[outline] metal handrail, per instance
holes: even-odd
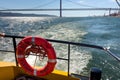
[[[68,62],[68,75],[69,77],[70,69],[70,45],[73,45],[85,47],[94,48],[98,49],[103,50],[113,57],[120,62],[120,58],[113,53],[111,52],[109,48],[105,48],[100,46],[88,44],[80,43],[72,42],[59,40],[47,39],[45,40],[56,43],[60,43],[68,45],[68,59],[62,58],[57,57],[57,59],[63,60],[67,60]],[[2,33],[1,35],[0,33],[0,37],[6,37],[14,39],[13,40],[14,51],[8,51],[9,52],[14,52],[15,53],[16,65],[17,67],[18,65],[16,54],[16,38],[24,38],[24,36],[18,36],[10,35],[6,35]],[[1,51],[5,52],[5,50],[0,50]],[[7,51],[6,51],[6,52],[7,52]]]

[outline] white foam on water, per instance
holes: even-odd
[[[71,56],[71,60],[72,58],[71,62],[71,66],[69,67],[71,67],[71,71],[75,73],[79,73],[78,74],[82,72],[83,70],[83,68],[85,68],[87,64],[88,64],[90,59],[92,59],[92,56],[90,55],[91,54],[86,51],[80,52],[82,51],[78,52],[80,51],[74,51],[73,49]]]
[[[62,40],[77,42],[82,40],[82,38],[81,37],[85,35],[86,33],[87,35],[87,33],[79,29],[75,29],[68,27],[72,24],[66,23],[61,24],[63,23],[52,26],[48,29],[44,30],[46,31],[42,33],[36,32],[35,34],[39,36],[41,36],[45,38],[51,39]],[[71,47],[72,52],[71,50],[71,56],[70,67],[70,71],[73,72],[77,73],[78,71],[78,73],[82,72],[83,68],[87,67],[86,66],[89,62],[89,60],[93,57],[89,54],[88,53],[88,52],[83,53],[79,52],[80,51],[75,49],[75,48],[72,49]],[[68,56],[67,52],[68,48],[68,45],[53,43],[51,44],[54,46],[57,56],[58,57],[67,58]],[[61,60],[58,60],[57,67],[55,68],[60,69],[67,71],[67,64],[66,60],[65,62]]]
[[[24,22],[22,21],[27,22],[31,22],[40,21],[44,21],[52,18],[50,17],[0,17],[0,18],[4,20],[8,20],[12,22]]]
[[[35,30],[35,34],[31,33],[31,35],[36,36],[41,36],[41,37],[50,39],[63,40],[67,41],[80,42],[82,40],[82,36],[86,35],[87,33],[80,29],[81,28],[77,28],[75,27],[80,25],[79,24],[71,22],[67,22],[65,23],[59,23],[55,25],[53,25],[46,29],[42,29],[42,34],[41,31],[40,33],[41,29],[37,30]],[[71,56],[70,67],[70,71],[75,72],[81,72],[84,67],[86,67],[86,66],[91,58],[90,54],[84,53],[78,52],[80,51],[75,49],[77,48],[72,48],[71,51]],[[9,26],[14,28],[14,24],[22,25],[21,24],[22,22],[27,23],[27,22],[31,22],[34,23],[36,21],[40,21],[40,23],[42,23],[41,21],[47,20],[48,22],[49,20],[48,18],[44,19],[46,18],[31,18],[27,17],[29,18],[24,17],[20,18],[18,17],[16,17],[12,18],[4,18],[9,20],[13,22]],[[67,58],[68,56],[67,52],[68,48],[68,46],[63,44],[59,44],[53,43],[52,44],[55,49],[57,57]],[[60,60],[59,59],[56,67],[57,69],[61,69],[67,71],[67,62],[65,62]],[[30,65],[34,65],[36,57],[34,56],[30,56],[27,58],[27,62],[28,61]],[[14,60],[10,58],[9,59],[7,57],[4,59],[5,61]],[[38,65],[43,63],[41,62],[37,62]],[[10,56],[11,55],[7,55],[5,56]],[[40,26],[39,24],[38,27]]]
[[[31,56],[31,55],[27,57],[26,60],[31,66],[34,66],[35,62],[36,56]]]

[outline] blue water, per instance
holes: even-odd
[[[101,46],[106,47],[110,47],[113,52],[118,56],[120,56],[120,22],[120,18],[114,17],[79,17],[59,18],[49,18],[41,20],[38,18],[14,18],[8,17],[10,18],[0,18],[0,32],[3,32],[7,34],[16,35],[28,36],[27,35],[37,36],[35,35],[40,36],[46,38],[53,39],[71,41],[76,42],[80,42],[88,44],[92,44]],[[97,67],[101,69],[102,71],[102,80],[119,80],[120,78],[120,63],[113,58],[105,52],[104,51],[95,49],[72,46],[71,57],[71,63],[70,68],[71,68],[70,72],[75,72],[73,73],[81,74],[87,76],[89,76],[89,71],[91,67]],[[59,56],[67,58],[67,46],[60,44],[53,44],[53,45],[55,48],[58,57]],[[0,45],[1,43],[0,47],[4,46],[5,47],[1,49],[7,49],[9,50],[14,48],[10,48],[10,45],[12,41],[5,39],[0,39],[1,40]],[[63,65],[64,62],[60,60],[56,67],[58,69],[62,69],[66,71],[67,69],[66,65]],[[5,55],[2,54],[3,58],[0,58],[0,60],[5,60],[6,56],[12,56],[7,54]],[[8,59],[6,60],[14,61],[11,57],[12,60]],[[8,44],[6,43],[7,41],[8,43]],[[4,41],[4,45],[3,43]]]

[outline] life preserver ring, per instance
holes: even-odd
[[[26,38],[22,39],[18,45],[16,50],[16,54],[18,62],[25,71],[30,74],[36,76],[43,76],[47,75],[53,71],[56,63],[56,56],[54,48],[52,47],[50,43],[48,43],[48,41],[42,38],[38,37],[34,37],[28,36],[30,37],[24,37]],[[28,47],[32,45],[42,46],[40,47],[44,48],[45,51],[48,58],[48,62],[47,63],[44,67],[39,69],[35,69],[30,65],[28,63],[25,58],[25,52]]]

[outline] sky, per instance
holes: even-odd
[[[59,9],[59,1],[61,0],[0,0],[0,9],[17,9],[15,8],[20,9],[18,8],[27,9],[25,8],[29,9],[34,8],[38,9],[51,8],[55,8]],[[64,8],[102,8],[100,7],[107,8],[118,8],[118,6],[116,2],[114,1],[116,0],[62,0],[63,5],[61,6]],[[97,11],[91,11],[91,14],[90,14],[89,15],[87,11],[81,11],[83,12],[77,11],[71,12],[71,13],[68,11],[64,12],[63,13],[64,16],[73,15],[79,15],[76,13],[80,13],[84,15],[86,15],[87,13],[90,17],[90,15],[94,13],[98,14],[95,12]],[[32,12],[35,13],[49,13],[54,15],[55,14],[59,14],[59,12],[53,12],[55,11],[49,12],[45,11],[47,12]],[[104,11],[104,14],[108,14],[108,11]],[[99,13],[101,14],[101,10]]]

